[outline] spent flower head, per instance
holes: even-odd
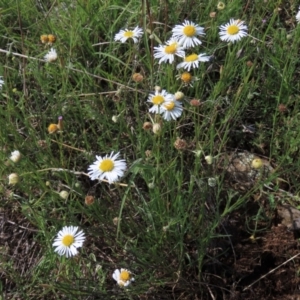
[[[242,39],[243,37],[247,36],[248,27],[244,24],[244,21],[238,20],[230,19],[229,23],[219,26],[220,30],[219,34],[222,41],[232,42],[233,43]]]
[[[117,269],[114,272],[112,276],[113,278],[117,283],[120,287],[127,287],[130,283],[134,281],[134,277],[133,279],[132,274],[129,270],[121,268],[121,270]]]
[[[110,184],[115,182],[119,180],[119,178],[123,176],[126,169],[126,164],[125,160],[121,159],[122,160],[116,160],[119,156],[119,152],[115,154],[113,152],[109,155],[107,155],[103,157],[99,156],[96,156],[96,160],[93,164],[89,166],[88,170],[88,174],[92,181],[97,179],[100,180],[107,179],[107,180]]]
[[[123,30],[121,30],[115,35],[114,39],[115,41],[119,41],[123,43],[124,43],[129,39],[131,39],[135,42],[133,43],[137,43],[139,38],[143,35],[143,30],[137,26],[132,30],[127,29]]]
[[[53,48],[51,48],[48,53],[44,56],[45,61],[48,62],[52,62],[56,60],[58,56],[57,57],[57,53],[55,49]]]
[[[182,24],[183,25],[176,25],[172,30],[172,34],[173,32],[172,38],[176,40],[181,44],[184,49],[190,48],[199,45],[203,43],[196,37],[200,35],[205,35],[204,30],[204,28],[194,23],[195,22],[185,20]]]
[[[208,56],[204,53],[199,55],[194,53],[185,57],[183,62],[178,64],[177,67],[177,69],[182,68],[187,69],[189,72],[191,68],[198,68],[199,66],[199,62],[206,62],[210,60],[210,56]]]
[[[175,56],[176,55],[180,57],[184,57],[185,53],[183,48],[178,41],[174,39],[170,39],[170,40],[166,42],[166,45],[159,45],[158,47],[154,47],[154,58],[159,59],[159,65],[163,62],[168,62],[171,64],[173,63]]]
[[[74,256],[78,253],[77,248],[83,247],[82,246],[85,239],[85,236],[82,230],[79,230],[79,228],[75,226],[66,226],[61,230],[59,231],[53,243],[53,247],[55,247],[54,251],[58,253],[60,256],[64,255],[68,258],[69,257]]]

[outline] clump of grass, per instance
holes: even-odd
[[[208,4],[167,1],[130,1],[125,7],[122,1],[57,1],[49,6],[37,0],[36,5],[26,0],[8,6],[4,5],[1,10],[0,73],[4,81],[1,92],[0,128],[1,144],[1,188],[3,196],[1,209],[12,223],[4,223],[3,228],[14,227],[11,240],[1,247],[1,255],[5,260],[1,270],[1,279],[10,284],[1,287],[3,294],[28,299],[58,298],[83,299],[102,297],[135,299],[144,295],[161,295],[160,300],[181,295],[187,299],[193,295],[204,296],[207,290],[201,285],[203,265],[215,261],[208,250],[219,235],[225,219],[231,214],[247,204],[247,200],[273,178],[279,177],[289,183],[291,193],[299,192],[298,175],[298,112],[299,84],[297,80],[299,31],[294,19],[296,8],[291,5],[286,7],[274,3],[267,6],[259,3],[245,5],[243,1],[226,2],[224,9],[217,10],[218,1],[212,1]],[[205,35],[201,36],[202,44],[186,52],[205,53],[211,58],[190,71],[194,80],[188,83],[179,79],[185,70],[175,68],[183,59],[175,56],[175,64],[159,63],[153,56],[156,47],[170,39],[174,25],[181,24],[188,19],[205,28]],[[261,176],[257,182],[242,192],[227,180],[226,167],[220,165],[218,161],[234,151],[250,151],[275,163],[275,171],[268,177]],[[120,182],[114,184],[90,179],[86,172],[97,156],[113,152],[120,152],[128,167]],[[70,259],[59,257],[52,247],[53,240],[58,231],[65,225],[79,226],[85,232],[86,240],[78,255]],[[149,95],[154,92],[157,85],[172,95],[180,91],[185,95],[179,106],[184,109],[168,122],[163,115],[150,113]],[[219,37],[219,26],[227,23],[231,18],[244,20],[248,27],[248,34],[236,43],[223,43]],[[129,269],[136,281],[125,289],[119,288],[112,277],[114,269]],[[115,35],[121,28],[135,28],[138,25],[144,32],[135,42],[129,39],[124,43],[114,40]],[[57,52],[57,60],[45,63],[44,58],[51,48]],[[7,163],[13,150],[19,150],[23,156],[19,161]],[[57,37],[52,43],[39,41],[41,35]],[[18,181],[10,185],[7,178],[12,173],[18,175]],[[153,123],[159,124],[159,132],[152,133]],[[23,255],[29,262],[20,262]],[[147,121],[149,131],[144,125]]]

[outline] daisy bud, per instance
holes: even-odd
[[[58,128],[57,124],[51,124],[48,126],[48,130],[49,134],[55,133],[58,129]]]
[[[144,130],[148,130],[152,129],[153,126],[151,122],[144,122],[143,127]]]
[[[187,142],[183,139],[177,138],[175,142],[174,143],[174,147],[178,150],[183,150],[187,148]]]
[[[113,219],[113,223],[116,227],[118,224],[120,219],[117,217],[116,217]]]
[[[11,152],[10,160],[14,162],[15,163],[16,163],[21,159],[21,155],[19,151],[18,150],[14,150],[16,151]]]
[[[88,196],[85,196],[85,204],[88,205],[88,206],[93,204],[94,202],[94,196],[90,195],[86,195]]]
[[[40,38],[41,42],[44,44],[48,43],[48,36],[46,35],[41,35]]]
[[[154,134],[158,134],[157,135],[161,133],[161,125],[159,123],[155,123],[154,125],[153,123],[153,128],[152,129]]]
[[[118,121],[118,116],[114,115],[113,117],[112,115],[112,121],[115,123],[119,122]]]
[[[179,101],[183,99],[184,95],[185,94],[180,91],[179,91],[177,92],[176,92],[174,96],[175,96],[175,99]]]
[[[152,182],[148,184],[148,188],[151,189],[153,189],[155,186],[156,185]]]
[[[140,73],[134,73],[132,76],[132,80],[136,82],[142,82],[144,78],[142,74]]]
[[[156,92],[161,92],[162,88],[159,86],[155,86],[154,89]]]
[[[19,181],[19,177],[17,173],[13,173],[8,176],[9,184],[10,185],[16,185]]]
[[[205,159],[207,163],[207,164],[211,165],[213,162],[213,157],[210,155],[206,156],[205,155]]]
[[[251,164],[251,167],[255,169],[258,169],[262,167],[263,165],[263,163],[261,159],[260,158],[256,158],[255,160],[254,158]]]
[[[60,192],[59,195],[61,198],[66,200],[68,198],[69,194],[68,192],[63,190],[63,191]]]
[[[215,187],[217,182],[215,178],[208,178],[208,185],[211,187]]]
[[[248,67],[252,67],[253,66],[253,62],[249,60],[249,61],[246,62],[246,64]]]
[[[225,7],[225,3],[221,1],[219,3],[218,1],[217,9],[219,10],[223,10]]]

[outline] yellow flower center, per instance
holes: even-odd
[[[108,172],[113,170],[114,166],[114,162],[110,159],[106,159],[102,160],[102,161],[99,166],[99,169],[103,172]]]
[[[173,43],[165,47],[165,53],[170,54],[174,54],[176,52],[177,48],[177,43]]]
[[[152,100],[153,104],[156,105],[161,105],[164,101],[164,97],[160,95],[157,95],[153,97]]]
[[[197,60],[198,59],[198,55],[196,54],[192,54],[190,55],[186,57],[185,57],[184,61],[187,62],[192,62]]]
[[[227,31],[228,34],[231,35],[235,35],[240,31],[239,27],[235,24],[228,26]]]
[[[128,38],[132,38],[134,36],[134,32],[132,31],[127,31],[124,33],[124,37]]]
[[[186,83],[189,83],[192,79],[192,75],[188,72],[184,72],[183,74],[182,72],[181,79],[182,81]]]
[[[191,37],[195,35],[196,31],[196,30],[195,26],[191,25],[186,25],[183,30],[183,32],[186,36]]]
[[[168,103],[163,106],[169,111],[173,110],[175,106],[175,102],[172,101]]]
[[[120,279],[125,282],[129,280],[130,280],[130,273],[128,271],[124,270],[120,273]]]
[[[74,236],[72,235],[71,235],[67,234],[69,235],[65,235],[62,240],[63,245],[68,247],[73,244],[74,240]]]

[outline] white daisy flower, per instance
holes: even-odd
[[[15,163],[16,163],[20,160],[21,156],[21,154],[18,150],[14,150],[16,151],[11,152],[10,160],[14,162]]]
[[[296,15],[296,19],[297,23],[300,23],[300,6],[298,12]]]
[[[181,116],[183,110],[182,103],[176,100],[172,100],[174,101],[166,102],[162,105],[163,117],[166,121],[170,121],[171,119],[175,120],[179,117]]]
[[[203,26],[201,27],[193,22],[185,20],[183,24],[181,25],[176,25],[172,30],[173,35],[171,36],[175,39],[182,45],[184,49],[200,45],[203,43],[196,37],[199,35],[205,35]]]
[[[185,57],[183,62],[178,64],[177,67],[177,69],[182,68],[187,69],[189,72],[191,68],[198,68],[199,66],[199,62],[206,62],[210,60],[210,56],[208,56],[204,53],[199,55],[194,53],[190,55]]]
[[[57,53],[55,49],[53,48],[51,48],[49,52],[44,56],[45,61],[48,62],[52,62],[56,60],[58,56],[57,57]]]
[[[116,281],[119,286],[123,287],[127,287],[130,283],[134,281],[134,277],[133,279],[132,274],[129,270],[121,268],[121,270],[117,269],[114,272],[112,276],[115,281]]]
[[[153,104],[153,105],[149,110],[149,112],[158,114],[162,113],[161,107],[164,102],[174,101],[174,97],[171,93],[170,95],[166,90],[160,90],[162,91],[156,90],[154,94],[150,94],[148,100],[146,101]]]
[[[2,89],[2,87],[4,84],[4,80],[1,79],[2,78],[4,77],[0,76],[0,85],[0,89]]]
[[[102,180],[106,178],[110,184],[115,182],[118,181],[119,177],[123,176],[126,168],[126,164],[125,160],[121,159],[122,160],[117,160],[117,159],[119,155],[119,151],[115,156],[113,151],[109,156],[107,154],[105,157],[97,156],[96,157],[97,160],[91,165],[89,166],[88,170],[88,174],[92,181],[93,180]]]
[[[77,227],[73,226],[65,226],[62,230],[58,232],[57,236],[54,241],[53,246],[53,247],[57,247],[53,250],[56,252],[60,255],[64,255],[68,258],[69,257],[74,256],[78,253],[77,248],[82,247],[83,243],[85,239],[84,232]]]
[[[143,30],[137,26],[132,30],[124,29],[126,30],[120,30],[119,33],[116,34],[114,38],[115,41],[120,41],[123,43],[124,43],[128,40],[126,39],[132,38],[135,44],[136,42],[137,44],[139,38],[143,35]]]
[[[159,65],[160,63],[169,61],[170,64],[172,64],[174,60],[175,55],[179,56],[180,57],[184,57],[185,55],[185,53],[183,49],[179,43],[176,40],[172,39],[167,42],[166,41],[166,45],[159,45],[158,47],[154,47],[154,58],[160,59],[159,61]]]
[[[238,20],[230,19],[229,23],[219,26],[220,30],[219,34],[222,41],[232,42],[233,43],[240,40],[241,39],[246,36],[247,36],[247,31],[248,29],[246,25],[244,25],[244,21]]]

